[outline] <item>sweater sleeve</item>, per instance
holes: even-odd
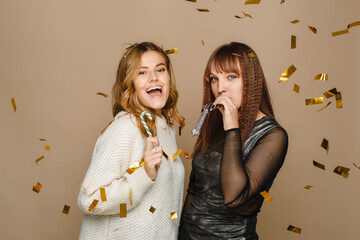
[[[280,128],[275,128],[270,130],[261,138],[258,141],[245,161],[242,160],[241,137],[239,128],[226,131],[221,168],[221,184],[224,196],[224,203],[229,207],[236,207],[245,202],[256,194],[266,189],[273,181],[283,163],[287,151],[288,143],[288,137],[285,131]]]
[[[127,211],[131,211],[131,209],[137,206],[146,192],[154,183],[146,174],[144,167],[138,167],[131,175],[126,171],[132,163],[136,161],[140,162],[144,151],[144,140],[136,127],[129,118],[124,117],[114,121],[103,134],[99,138],[95,147],[91,163],[84,179],[78,198],[78,205],[83,213],[95,215],[111,215],[120,213],[120,203],[127,203]],[[107,201],[101,201],[100,187],[105,189]],[[94,210],[88,211],[89,207],[95,199],[99,201]],[[132,201],[130,204],[130,189],[132,196]]]

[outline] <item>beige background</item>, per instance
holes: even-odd
[[[290,143],[287,158],[270,192],[274,200],[265,203],[259,216],[258,231],[262,239],[299,239],[318,240],[357,239],[360,222],[359,185],[360,171],[353,164],[360,165],[359,130],[357,124],[360,120],[358,91],[359,86],[360,27],[351,28],[349,34],[332,37],[331,32],[345,29],[348,23],[359,21],[360,2],[356,0],[287,0],[280,6],[280,0],[264,0],[258,5],[244,5],[245,0],[200,0],[196,3],[180,0],[102,0],[0,0],[0,101],[1,109],[0,140],[1,163],[0,178],[1,190],[0,239],[76,239],[79,233],[82,215],[77,206],[77,197],[81,183],[90,162],[93,148],[100,131],[111,119],[111,100],[95,94],[99,92],[110,94],[123,44],[144,41],[163,43],[165,49],[178,48],[179,53],[171,55],[180,95],[179,109],[186,118],[186,127],[178,140],[178,146],[190,153],[196,139],[188,136],[199,117],[202,95],[202,76],[208,56],[218,45],[232,41],[244,42],[253,47],[259,56],[271,91],[278,121],[289,131]],[[305,98],[319,97],[334,86],[342,93],[344,108],[336,109],[334,98],[325,101],[333,101],[328,108],[320,112],[315,111],[325,105],[305,106]],[[279,76],[293,63],[298,69],[286,83],[278,83]],[[350,177],[346,179],[332,172],[337,165],[350,168]],[[312,81],[317,73],[329,73],[329,81]],[[289,224],[302,228],[302,234],[286,231]],[[297,35],[297,49],[290,49],[290,35]],[[323,138],[328,138],[330,147],[327,153],[320,145]],[[187,170],[186,187],[192,161],[182,157]],[[38,181],[44,186],[39,194],[32,191],[32,187]],[[233,15],[242,15],[241,11],[251,14],[253,18],[236,19]],[[313,159],[327,166],[325,171],[313,166]],[[14,96],[19,109],[14,114],[10,100]],[[69,215],[61,214],[64,203],[71,206]],[[292,91],[294,83],[302,86],[299,94]],[[315,36],[306,25],[315,26],[319,30]],[[46,156],[37,166],[34,160],[42,155]],[[209,8],[209,13],[198,12],[195,8]],[[50,152],[44,150],[45,143],[51,146]],[[305,190],[305,185],[313,185],[315,189]],[[288,23],[295,19],[301,20],[295,25]],[[38,138],[45,138],[48,142],[40,142]]]

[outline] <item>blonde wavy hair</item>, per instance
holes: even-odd
[[[118,67],[116,80],[112,90],[113,102],[112,112],[114,117],[121,111],[125,111],[129,114],[132,114],[136,119],[136,123],[143,137],[148,137],[147,133],[140,120],[140,115],[143,111],[147,111],[153,116],[155,116],[155,112],[151,109],[141,104],[135,91],[134,80],[138,75],[140,70],[141,58],[144,53],[148,51],[156,51],[164,58],[170,78],[170,88],[168,100],[162,110],[162,114],[165,118],[168,125],[172,126],[175,120],[182,129],[184,126],[184,117],[180,115],[177,108],[178,94],[176,87],[173,71],[170,60],[168,56],[163,49],[151,42],[143,42],[141,43],[135,44],[126,49],[125,53],[121,59]],[[150,121],[145,117],[148,126],[153,136],[157,136],[157,130],[155,125],[155,121]]]

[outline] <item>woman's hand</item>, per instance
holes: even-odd
[[[159,142],[157,137],[151,137],[153,138],[148,137],[147,139],[146,137],[146,144],[144,156],[144,161],[145,165],[144,165],[146,173],[147,173],[148,177],[154,181],[157,177],[158,170],[162,161],[162,150],[161,146],[158,146]],[[156,146],[154,149],[153,144],[153,142]]]
[[[239,128],[238,117],[238,109],[235,105],[228,97],[224,96],[219,96],[214,102],[213,104],[216,105],[220,104],[223,105],[223,106],[219,108],[223,116],[223,123],[224,129],[225,131],[229,129],[235,128]]]

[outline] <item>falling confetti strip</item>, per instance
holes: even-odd
[[[151,213],[154,213],[156,209],[155,207],[151,206],[149,210]]]
[[[353,164],[356,168],[360,169],[359,165],[358,167],[354,162]]]
[[[360,21],[356,21],[358,22],[354,22],[348,25],[347,28],[349,29],[356,26],[360,26]]]
[[[325,165],[319,163],[313,160],[313,165],[321,169],[325,170]]]
[[[246,5],[254,4],[258,4],[262,1],[260,0],[248,0],[243,4]]]
[[[327,81],[328,79],[328,74],[322,73],[318,74],[314,77],[314,81],[315,80]]]
[[[66,205],[64,205],[62,213],[63,213],[67,215],[68,215],[70,208],[70,206]]]
[[[94,199],[90,206],[89,205],[88,211],[93,211],[98,203],[100,201],[96,199]]]
[[[106,94],[101,92],[97,92],[96,94],[104,97],[107,98],[109,96]]]
[[[260,192],[260,193],[264,198],[267,202],[269,202],[273,200],[271,196],[266,192],[268,191],[262,191],[264,192]]]
[[[323,97],[317,97],[319,98],[315,98],[305,99],[305,104],[308,105],[323,104],[324,102]]]
[[[106,195],[105,188],[100,188],[101,201],[107,201]]]
[[[187,1],[196,3],[197,0],[185,0]]]
[[[333,37],[345,34],[349,33],[349,30],[345,29],[347,30],[342,30],[334,32],[332,32],[332,35]]]
[[[178,53],[178,48],[173,48],[175,49],[170,49],[165,51],[167,55],[168,54]]]
[[[182,151],[180,147],[175,154],[173,156],[173,160],[175,160],[178,155],[181,154]]]
[[[295,49],[296,47],[296,36],[292,35],[291,38],[291,49]]]
[[[339,166],[337,166],[334,170],[333,172],[338,174],[343,177],[347,179],[348,178],[350,169],[345,167]]]
[[[301,228],[296,227],[292,225],[289,225],[287,229],[289,231],[296,233],[301,234]]]
[[[42,157],[37,158],[35,161],[38,166],[38,162],[42,160],[43,158],[44,160],[44,156],[40,156]]]
[[[13,106],[13,111],[16,112],[17,108],[16,103],[14,98],[15,97],[11,98],[12,108]]]
[[[297,70],[295,66],[293,65],[291,65],[280,77],[280,81],[278,82],[286,82],[295,71]]]
[[[126,218],[127,216],[127,204],[125,203],[121,203],[120,206],[120,218]]]
[[[308,27],[315,35],[317,33],[317,29],[315,27],[309,26]]]
[[[339,92],[335,94],[336,103],[336,107],[338,108],[342,108],[343,106],[342,101],[341,92]]]
[[[317,110],[317,112],[319,112],[323,110],[329,106],[332,102],[328,102],[327,105]]]
[[[205,44],[204,40],[201,40],[202,45],[204,46]]]
[[[321,145],[321,147],[323,147],[327,152],[329,148],[329,143],[327,139],[323,138]]]
[[[296,20],[294,20],[289,23],[295,24],[301,21],[294,19]]]
[[[42,188],[42,186],[38,181],[35,186],[32,187],[32,190],[37,193],[39,193]]]
[[[301,92],[300,91],[300,86],[296,84],[294,84],[293,91],[297,93]]]
[[[334,88],[328,91],[323,93],[323,94],[327,99],[332,97],[336,95],[338,93],[336,89],[337,88]]]
[[[309,190],[310,190],[314,188],[314,186],[308,185],[303,188]]]
[[[50,151],[50,146],[49,145],[45,145],[44,149],[47,151]]]
[[[209,10],[207,9],[201,9],[197,8],[198,11],[201,12],[209,12]]]
[[[280,4],[283,4],[285,1],[286,0],[281,0]]]
[[[177,212],[171,212],[171,220],[173,221],[177,219],[178,219]]]
[[[48,141],[46,139],[40,138],[37,140],[42,141]]]

